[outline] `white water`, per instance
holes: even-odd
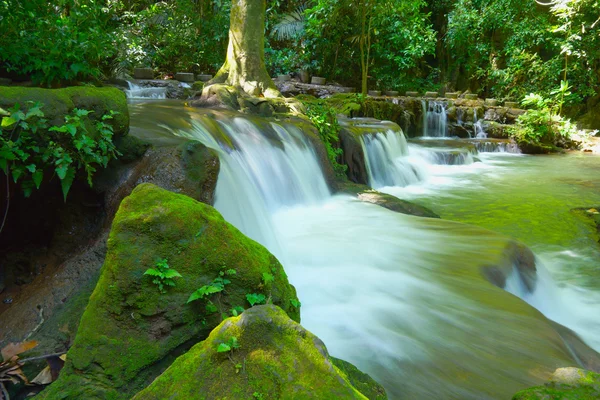
[[[143,87],[128,81],[129,89],[125,91],[127,98],[132,99],[166,99],[166,95],[167,87]]]
[[[302,302],[302,324],[325,341],[332,355],[348,360],[384,384],[391,398],[424,399],[507,399],[519,389],[539,383],[557,366],[572,365],[573,361],[548,322],[522,301],[482,279],[479,267],[497,262],[506,243],[505,239],[486,231],[451,222],[416,218],[399,214],[343,196],[330,197],[312,147],[293,126],[277,124],[259,126],[245,118],[218,119],[218,133],[213,123],[194,121],[192,129],[178,134],[196,138],[219,151],[221,162],[216,206],[227,219],[248,235],[264,244],[280,258]],[[234,150],[213,138],[224,132],[233,142]],[[389,144],[396,138],[383,135]],[[545,284],[537,287],[545,293]]]
[[[362,136],[362,144],[365,157],[365,162],[370,184],[373,188],[388,186],[405,186],[417,183],[424,179],[425,173],[423,169],[419,164],[414,162],[409,156],[408,145],[404,136],[400,131],[387,130],[386,132],[378,133],[374,135],[368,134]]]
[[[423,136],[428,137],[447,137],[447,103],[440,101],[427,101],[423,100],[426,104],[427,111],[425,115],[426,115],[425,127]]]

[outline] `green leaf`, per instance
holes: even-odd
[[[161,277],[164,275],[159,271],[155,269],[151,268],[149,269],[147,269],[144,273],[144,275],[147,275]]]
[[[165,278],[169,278],[182,277],[182,275],[176,271],[172,269],[168,269],[170,270],[165,271],[164,276]]]
[[[75,177],[75,169],[71,167],[69,167],[63,179],[61,179],[61,186],[63,194],[64,200],[66,202],[67,195],[69,191]]]
[[[0,127],[4,128],[9,127],[13,125],[17,122],[18,122],[16,119],[11,116],[7,117],[3,117],[1,122]]]
[[[265,295],[261,294],[251,293],[253,294],[247,294],[246,297],[251,306],[253,306],[256,304],[260,304],[264,303],[266,299]]]
[[[43,179],[43,171],[41,170],[37,170],[32,174],[32,178],[36,188],[39,189],[42,181]]]
[[[26,166],[26,168],[29,172],[34,173],[36,170],[36,165],[34,164],[30,164]]]
[[[266,272],[262,274],[262,278],[265,284],[267,284],[274,281],[274,276],[271,274]]]
[[[60,164],[59,166],[55,168],[55,170],[60,180],[63,180],[66,176],[69,168],[69,164]]]
[[[220,353],[228,352],[231,351],[231,347],[229,345],[225,343],[221,343],[217,348],[217,352]]]

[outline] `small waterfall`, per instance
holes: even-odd
[[[428,114],[427,104],[426,100],[422,99],[421,101],[422,111],[422,131],[423,129],[422,136],[424,136],[424,137],[428,136],[427,132],[428,132],[427,128],[428,122],[427,124],[428,120],[427,114]]]
[[[424,172],[415,164],[409,159],[408,145],[402,131],[389,131],[373,134],[366,134],[362,136],[362,143],[365,156],[365,160],[370,186],[374,188],[379,188],[387,186],[405,186],[419,182],[424,178]]]
[[[427,104],[426,120],[424,134],[423,136],[430,137],[447,137],[447,103],[440,101],[429,101]]]
[[[409,145],[409,152],[413,158],[425,160],[427,164],[440,165],[469,165],[474,163],[474,156],[477,155],[477,151],[464,148],[452,148],[430,147],[425,147],[414,144]]]
[[[193,129],[189,132],[178,132],[179,135],[184,135],[200,141],[220,154],[221,168],[217,184],[215,206],[226,219],[247,235],[263,244],[279,257],[283,257],[270,216],[280,208],[294,206],[300,204],[315,204],[329,198],[330,194],[312,145],[301,131],[291,123],[280,123],[260,121],[240,116],[213,119],[202,116],[192,122]],[[240,201],[239,195],[244,193],[244,200]]]
[[[132,99],[166,99],[167,87],[143,87],[134,83],[128,81],[129,89],[125,90],[127,98]]]
[[[483,124],[483,120],[478,118],[477,112],[477,108],[475,108],[474,111],[474,137],[479,139],[483,139],[487,138],[487,134],[484,129]]]

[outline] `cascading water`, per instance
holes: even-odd
[[[505,237],[481,229],[447,221],[406,216],[344,196],[330,197],[313,149],[300,131],[291,124],[262,122],[235,115],[212,115],[195,112],[182,118],[194,119],[189,129],[173,129],[177,134],[200,140],[220,153],[221,165],[216,196],[216,206],[228,220],[250,236],[263,243],[280,258],[302,302],[302,324],[324,341],[332,355],[350,361],[384,385],[391,399],[504,399],[523,388],[541,383],[557,366],[572,365],[576,362],[550,322],[529,304],[484,280],[482,267],[497,266],[509,277],[512,270],[509,241]],[[397,141],[399,136],[384,134],[379,137]],[[597,323],[589,327],[591,333],[599,327]]]
[[[132,99],[166,99],[167,87],[143,87],[134,83],[128,81],[129,89],[125,91],[127,98]]]
[[[419,182],[424,178],[424,172],[417,163],[412,162],[409,158],[408,145],[402,132],[398,130],[387,130],[386,132],[371,134],[366,134],[362,136],[362,144],[365,157],[365,162],[370,186],[375,188],[387,186],[405,186]]]
[[[447,137],[447,103],[442,101],[428,101],[426,104],[427,108],[424,134],[423,136],[430,137]]]

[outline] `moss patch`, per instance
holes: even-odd
[[[108,250],[99,280],[81,320],[74,343],[69,351],[67,363],[59,379],[42,393],[40,398],[96,399],[125,399],[143,388],[165,368],[159,362],[181,348],[206,338],[211,330],[236,306],[249,307],[246,297],[247,293],[261,293],[287,312],[290,317],[299,322],[299,309],[290,304],[296,299],[296,293],[277,259],[259,244],[246,237],[223,219],[216,209],[187,197],[170,192],[150,184],[141,184],[123,201],[114,219],[108,242]],[[218,311],[210,311],[205,300],[185,304],[190,295],[199,288],[210,283],[223,269],[233,269],[237,272],[224,292],[210,296]],[[155,266],[157,261],[166,258],[169,265],[183,276],[163,294],[144,272]],[[262,280],[264,273],[272,274],[274,281],[266,283]]]
[[[115,139],[128,133],[129,129],[129,113],[125,94],[119,89],[112,87],[106,87],[100,88],[84,86],[59,89],[50,89],[9,86],[0,86],[0,108],[8,109],[19,103],[22,109],[27,107],[27,101],[44,103],[42,110],[48,120],[50,126],[59,126],[64,124],[66,115],[70,114],[74,108],[85,109],[94,111],[90,116],[92,121],[99,120],[105,114],[112,110],[119,113],[113,119],[108,121],[112,125]],[[91,126],[89,131],[93,134],[95,128]]]
[[[556,371],[545,386],[534,387],[517,393],[512,400],[590,400],[600,398],[600,374],[575,368],[561,368]]]
[[[133,400],[155,400],[173,398],[194,400],[207,399],[369,399],[386,399],[385,393],[382,387],[351,365],[340,360],[333,361],[329,356],[324,344],[316,337],[291,319],[280,309],[272,305],[252,307],[238,317],[228,319],[219,325],[204,342],[198,344],[181,357],[148,387],[135,396]],[[241,347],[230,352],[216,352],[219,345],[230,341],[234,336]],[[361,393],[351,382],[359,383],[366,393]]]

